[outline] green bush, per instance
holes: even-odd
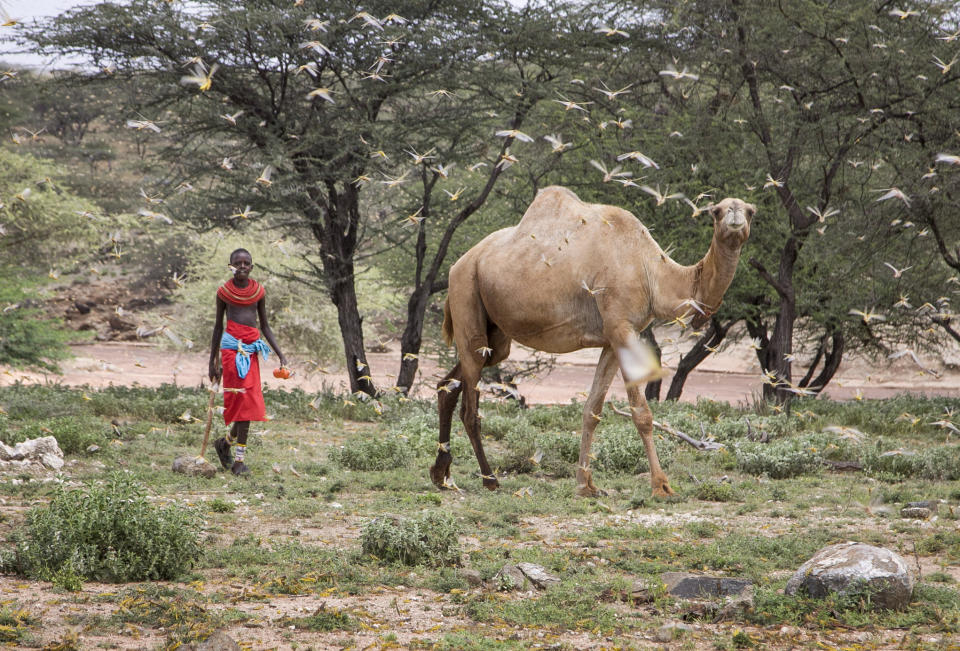
[[[373,519],[363,527],[361,538],[362,551],[386,562],[397,562],[407,565],[425,565],[437,567],[460,565],[460,550],[458,540],[460,529],[456,519],[442,511],[432,511],[415,518],[400,518],[384,516]]]
[[[735,501],[737,498],[737,492],[732,484],[714,481],[704,481],[696,486],[694,490],[694,494],[697,499],[707,501],[724,502]]]
[[[767,444],[742,442],[737,444],[734,448],[738,468],[745,473],[759,476],[764,474],[774,479],[790,478],[817,472],[823,465],[823,455],[819,440],[811,437],[799,437],[793,439],[777,440]]]
[[[16,547],[0,556],[0,569],[33,579],[52,580],[59,575],[65,581],[74,575],[90,580],[119,582],[174,579],[192,566],[201,555],[199,517],[195,511],[175,506],[157,507],[147,501],[143,487],[128,476],[116,472],[105,483],[71,491],[59,489],[48,506],[36,507],[28,513],[26,525],[11,536]]]
[[[378,471],[407,466],[414,457],[413,450],[406,439],[398,435],[387,434],[379,437],[362,434],[350,440],[340,447],[331,449],[329,456],[330,461],[344,468],[362,471]]]
[[[596,457],[594,465],[599,470],[610,472],[633,473],[648,472],[649,466],[643,442],[632,421],[621,419],[622,422],[616,422],[606,426],[602,422],[597,429],[592,450]],[[670,467],[677,447],[676,438],[659,436],[655,431],[654,440],[661,466],[665,469]]]

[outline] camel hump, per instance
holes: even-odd
[[[581,200],[573,191],[561,186],[550,186],[540,190],[522,217],[516,228],[516,233],[521,236],[532,233],[536,237],[577,228],[588,223],[603,223],[622,231],[636,230],[640,223],[630,212],[614,206],[588,203]]]

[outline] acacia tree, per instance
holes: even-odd
[[[758,3],[751,0],[731,0],[721,3],[688,3],[679,7],[662,5],[664,22],[675,30],[670,44],[678,61],[699,73],[697,87],[689,96],[702,98],[695,104],[686,102],[709,127],[708,166],[743,180],[761,211],[748,257],[751,270],[774,293],[763,292],[746,301],[756,308],[745,319],[767,378],[764,395],[784,402],[795,392],[818,391],[830,380],[849,344],[873,345],[882,340],[877,324],[848,314],[853,307],[868,312],[890,286],[877,272],[881,255],[905,244],[900,232],[879,222],[886,205],[875,201],[908,178],[896,164],[905,138],[931,113],[945,106],[943,98],[956,90],[956,70],[935,68],[934,55],[950,60],[939,26],[949,3],[906,3],[907,17],[885,4],[876,6],[853,2]],[[792,367],[800,348],[795,329],[799,318],[814,335],[812,362],[801,380],[794,382]]]
[[[580,20],[564,10],[549,11],[535,5],[518,9],[510,2],[369,2],[361,10],[351,1],[290,3],[262,0],[240,4],[218,0],[183,5],[136,0],[126,5],[105,4],[76,9],[27,33],[26,38],[42,50],[86,57],[105,75],[139,82],[127,125],[164,139],[163,158],[171,164],[161,184],[169,188],[194,187],[178,214],[205,227],[235,226],[253,218],[268,219],[283,235],[317,243],[309,261],[316,272],[311,286],[321,282],[337,310],[351,389],[375,393],[364,351],[362,322],[355,291],[355,266],[359,258],[396,245],[407,237],[395,231],[407,213],[415,225],[415,264],[398,385],[408,389],[416,371],[424,313],[430,296],[445,287],[440,276],[454,231],[483,205],[510,160],[514,137],[494,138],[496,129],[517,130],[577,49],[566,44]],[[469,160],[488,163],[453,210],[440,210],[430,196],[449,176],[450,164]],[[424,183],[417,207],[401,191],[417,176]],[[428,240],[430,231],[441,234],[435,243]]]

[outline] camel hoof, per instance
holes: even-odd
[[[674,495],[674,492],[668,484],[664,484],[663,486],[658,486],[653,488],[653,496],[659,498],[664,498],[669,497]]]
[[[450,488],[447,481],[450,476],[450,470],[451,460],[438,460],[438,462],[431,466],[429,471],[432,483],[439,488],[443,489]]]
[[[580,486],[577,488],[576,495],[580,497],[592,498],[606,496],[609,494],[605,491],[594,486],[590,485],[588,486]]]
[[[499,481],[495,478],[491,478],[483,477],[482,482],[484,487],[491,491],[496,491],[499,487]]]

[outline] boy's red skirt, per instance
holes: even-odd
[[[235,359],[238,351],[221,348],[222,372],[222,386],[226,389],[244,389],[244,392],[224,391],[224,420],[226,424],[241,421],[266,421],[265,405],[262,393],[259,366],[259,355],[253,354],[248,372],[242,380],[237,374]],[[259,329],[227,320],[226,331],[242,342],[247,344],[255,342],[260,336]]]

